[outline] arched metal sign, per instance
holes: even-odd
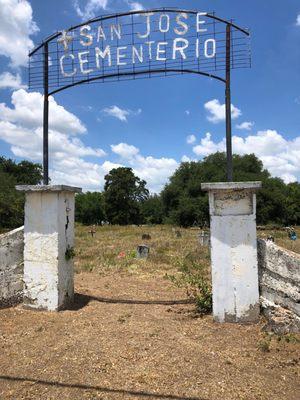
[[[48,97],[63,90],[82,84],[99,83],[189,73],[207,76],[218,80],[226,84],[226,133],[227,155],[227,180],[232,181],[231,116],[231,105],[230,82],[231,69],[251,67],[251,58],[248,38],[250,32],[239,27],[231,21],[227,21],[218,17],[213,13],[165,8],[145,11],[136,11],[99,17],[54,34],[47,38],[29,54],[29,89],[44,89],[44,135],[43,150],[44,184],[48,185],[48,118],[49,110]]]

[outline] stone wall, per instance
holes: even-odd
[[[23,262],[24,240],[24,226],[4,234],[0,235],[0,307],[7,307],[21,302],[23,297]]]
[[[264,313],[267,317],[271,325],[277,333],[295,332],[300,331],[300,255],[282,248],[270,241],[258,239],[258,256],[259,280],[261,303]]]

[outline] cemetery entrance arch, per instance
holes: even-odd
[[[251,67],[251,58],[248,38],[249,31],[241,28],[234,23],[218,17],[213,13],[170,8],[134,11],[97,17],[49,36],[29,54],[29,89],[43,89],[44,95],[43,128],[43,185],[49,185],[49,157],[48,144],[49,96],[77,85],[110,81],[119,81],[131,79],[150,78],[154,76],[165,76],[177,74],[197,74],[215,79],[225,83],[226,128],[227,170],[228,181],[232,181],[231,107],[231,69]]]

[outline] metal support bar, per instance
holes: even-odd
[[[49,182],[49,158],[48,141],[49,119],[49,103],[48,99],[49,95],[48,81],[49,61],[48,47],[48,43],[45,43],[43,56],[44,56],[44,95],[43,123],[43,184],[48,186]]]
[[[233,182],[233,176],[232,153],[232,132],[231,109],[231,25],[227,23],[226,30],[226,87],[225,91],[226,121],[226,145],[227,167],[227,178],[228,182]]]

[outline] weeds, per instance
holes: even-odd
[[[265,333],[262,339],[260,340],[259,341],[257,345],[258,349],[265,353],[270,352],[270,348],[273,334],[269,333]]]
[[[290,333],[288,334],[282,335],[278,335],[277,337],[277,341],[280,342],[291,343],[293,344],[300,343],[300,338],[296,334]]]
[[[75,257],[76,254],[75,253],[74,247],[72,247],[68,245],[66,250],[65,253],[65,259],[68,261]]]
[[[195,253],[190,253],[179,261],[177,266],[180,273],[179,277],[174,275],[167,276],[171,281],[181,287],[185,287],[187,292],[188,297],[194,300],[196,304],[197,310],[199,313],[204,314],[210,313],[212,309],[212,294],[211,285],[208,274],[207,265],[203,264],[204,263],[198,261],[199,259]]]
[[[262,339],[259,341],[257,347],[263,352],[270,352],[272,341],[276,341],[283,344],[287,343],[294,344],[300,343],[299,335],[291,333],[282,335],[276,335],[275,333],[271,332],[265,332]]]

